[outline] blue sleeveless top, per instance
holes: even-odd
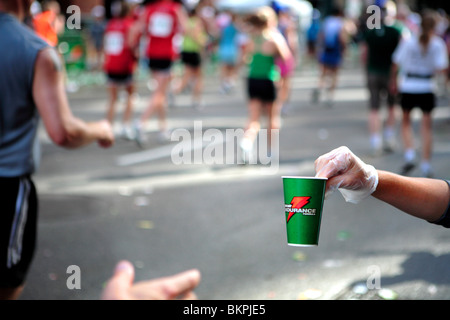
[[[0,142],[0,177],[18,177],[31,174],[35,171],[35,158],[33,153],[39,120],[39,115],[32,97],[32,89],[36,57],[41,50],[48,47],[47,43],[41,39],[30,29],[19,22],[16,18],[9,14],[0,12]]]

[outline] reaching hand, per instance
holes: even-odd
[[[99,146],[103,148],[108,148],[115,144],[115,140],[114,133],[111,124],[106,120],[104,120],[97,123],[98,124],[99,132],[101,133],[99,138],[98,141]]]
[[[140,282],[134,284],[134,267],[129,261],[121,261],[116,267],[114,274],[107,284],[102,295],[102,300],[172,300],[176,299],[191,300],[198,299],[192,290],[197,287],[200,281],[200,274],[198,270],[190,270],[173,276]]]

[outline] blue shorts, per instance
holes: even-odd
[[[218,53],[219,58],[222,63],[233,66],[237,64],[238,58],[238,50],[236,47],[232,46],[223,46],[219,48]]]
[[[321,64],[325,65],[326,66],[335,68],[340,66],[340,65],[342,61],[342,54],[340,50],[329,50],[325,49],[323,53],[321,55],[319,60]]]

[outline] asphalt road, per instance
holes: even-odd
[[[310,94],[317,81],[316,70],[305,67],[299,70],[294,78],[291,102],[280,133],[279,163],[251,165],[225,164],[174,164],[173,149],[180,146],[178,141],[161,144],[156,139],[156,120],[148,123],[149,144],[142,150],[134,142],[119,139],[113,149],[103,150],[94,145],[75,151],[63,150],[51,144],[45,133],[41,131],[43,158],[35,180],[40,197],[40,208],[38,248],[22,299],[75,300],[98,299],[105,283],[117,262],[122,259],[129,259],[136,266],[136,280],[165,276],[196,267],[202,272],[202,281],[196,292],[200,299],[217,300],[374,299],[450,299],[450,231],[413,218],[383,203],[371,198],[357,205],[346,203],[338,192],[325,201],[319,247],[297,248],[287,246],[283,207],[281,175],[314,175],[313,161],[319,156],[341,145],[347,145],[364,160],[378,168],[397,172],[402,164],[402,151],[371,158],[367,128],[367,94],[363,72],[350,63],[342,71],[334,107],[310,104]],[[242,80],[235,91],[227,95],[220,93],[217,77],[209,74],[206,81],[204,109],[198,111],[190,107],[188,93],[176,98],[177,106],[169,110],[169,124],[172,129],[185,129],[194,136],[194,130],[200,123],[205,137],[207,129],[216,128],[222,132],[244,128],[247,116],[245,88]],[[450,108],[443,99],[435,114],[433,162],[437,178],[450,178]],[[70,95],[70,103],[75,114],[86,120],[103,118],[106,105],[106,89],[102,86],[89,85]],[[140,113],[146,105],[150,92],[143,81],[140,87],[136,112]],[[72,274],[70,266],[78,266],[81,289],[70,289],[66,283]]]

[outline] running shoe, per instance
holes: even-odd
[[[400,174],[403,175],[407,175],[414,169],[416,165],[415,164],[411,162],[408,162],[404,164],[401,170]]]
[[[204,109],[204,105],[202,101],[194,100],[192,102],[192,106],[195,110],[199,111],[203,109]]]
[[[167,131],[163,131],[159,132],[158,137],[158,142],[160,143],[164,143],[170,141],[171,135],[170,131],[166,130]]]
[[[243,138],[240,144],[241,152],[241,160],[242,160],[244,164],[248,164],[252,162],[253,160],[253,143],[249,139]]]
[[[141,125],[139,123],[135,123],[134,126],[134,138],[137,144],[140,148],[144,148],[145,144],[147,140],[144,132]]]
[[[176,106],[176,101],[175,94],[171,91],[173,90],[169,90],[167,94],[167,104],[169,108],[175,108]]]
[[[121,138],[126,140],[131,141],[135,140],[135,129],[130,126],[123,126],[121,130],[120,136]]]
[[[313,104],[317,104],[319,101],[320,96],[320,92],[319,89],[314,89],[312,93],[312,102]]]

